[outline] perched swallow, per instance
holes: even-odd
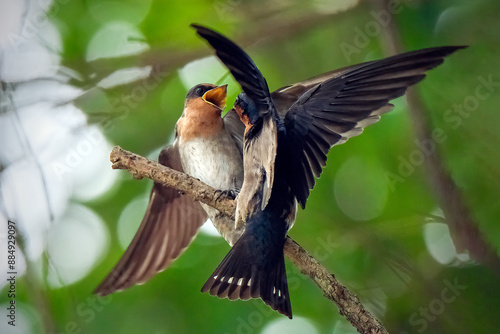
[[[225,117],[221,119],[221,113],[225,106],[227,85],[217,86],[210,84],[199,84],[188,92],[183,112],[176,125],[176,136],[173,144],[162,150],[159,156],[159,163],[190,175],[217,189],[236,192],[241,186],[243,180],[242,157],[242,142],[244,127],[235,111],[228,112]],[[193,200],[188,196],[180,194],[177,190],[155,183],[151,192],[148,208],[136,234],[121,259],[94,292],[100,295],[105,295],[128,288],[136,284],[144,283],[157,273],[167,268],[174,260],[180,256],[194,238],[202,224],[210,217],[215,226],[232,246],[244,230],[226,229],[232,225],[221,221],[229,218],[220,214],[217,210]]]
[[[404,94],[408,87],[422,80],[425,72],[441,64],[444,58],[462,47],[440,47],[420,50],[357,65],[324,75],[304,86],[298,85],[283,88],[271,95],[266,81],[250,57],[234,43],[225,37],[205,27],[193,25],[199,35],[210,43],[218,56],[239,83],[243,91],[236,100],[234,107],[245,127],[243,159],[244,163],[244,181],[237,199],[236,224],[246,223],[246,230],[204,285],[202,291],[224,298],[235,299],[260,298],[272,308],[291,318],[292,314],[287,284],[283,253],[285,237],[295,220],[297,202],[304,208],[309,194],[326,163],[328,150],[334,145],[343,143],[349,138],[360,134],[365,126],[378,122],[381,114],[393,109],[389,101]]]

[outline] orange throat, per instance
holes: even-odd
[[[222,110],[213,105],[210,104],[200,98],[196,98],[187,102],[182,116],[177,122],[177,132],[179,137],[184,141],[188,141],[198,137],[203,137],[208,138],[217,135],[223,128],[223,122],[221,115]]]
[[[245,134],[249,131],[252,126],[252,124],[251,124],[248,116],[243,114],[243,109],[236,105],[235,104],[234,108],[236,112],[239,116],[241,121],[245,126]]]

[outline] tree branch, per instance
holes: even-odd
[[[163,78],[169,73],[174,72],[179,68],[190,62],[213,54],[209,48],[200,48],[188,51],[179,51],[173,48],[163,49],[152,49],[144,52],[139,55],[123,56],[111,58],[101,58],[88,62],[84,59],[77,59],[72,63],[67,65],[71,68],[80,68],[84,73],[88,72],[89,79],[83,83],[86,86],[93,86],[118,69],[136,66],[152,66],[151,74],[141,81],[145,81],[159,77]],[[334,16],[336,22],[349,19],[348,11],[341,11],[323,15],[313,12],[293,19],[287,16],[285,20],[273,15],[268,17],[261,12],[255,14],[248,21],[240,25],[247,28],[236,31],[244,31],[242,35],[234,37],[240,46],[249,46],[257,44],[264,45],[275,43],[280,40],[284,40],[317,26],[331,22]],[[139,81],[134,81],[119,87],[135,87]],[[98,75],[90,76],[91,72]],[[247,29],[250,24],[252,29]],[[76,85],[82,84],[76,81]],[[270,13],[266,9],[266,14]]]
[[[113,169],[127,169],[135,179],[149,178],[154,181],[174,188],[198,201],[202,202],[215,208],[221,212],[233,218],[236,206],[235,201],[228,197],[220,196],[215,189],[188,175],[172,169],[125,150],[116,145],[112,151],[110,157]],[[337,305],[340,314],[344,316],[361,333],[388,333],[382,324],[360,303],[358,298],[343,285],[322,265],[295,241],[287,237],[284,249],[284,253],[300,270],[304,274],[311,278],[320,288],[323,292],[325,297],[331,300]]]

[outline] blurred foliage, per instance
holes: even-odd
[[[63,36],[63,64],[82,75],[73,84],[90,90],[79,102],[91,122],[98,123],[111,143],[145,156],[171,141],[174,125],[182,110],[186,92],[177,70],[190,61],[213,53],[195,34],[188,24],[195,22],[212,27],[244,45],[274,89],[347,65],[380,58],[385,55],[381,34],[368,30],[377,10],[370,2],[362,2],[344,11],[335,12],[351,2],[250,1],[121,1],[74,0],[55,3],[51,16]],[[306,211],[300,211],[290,235],[314,255],[361,299],[392,333],[495,333],[499,327],[500,289],[498,278],[490,270],[471,261],[455,259],[448,264],[439,263],[431,254],[425,238],[426,225],[441,215],[423,165],[417,164],[411,173],[392,185],[386,178],[388,172],[397,176],[403,160],[410,161],[412,152],[418,151],[404,99],[398,99],[394,110],[359,136],[331,150],[327,167],[310,197]],[[486,238],[496,250],[500,249],[499,163],[500,77],[499,2],[494,0],[466,1],[437,0],[433,1],[403,1],[395,18],[406,50],[443,45],[470,45],[469,49],[455,53],[418,85],[434,128],[443,130],[446,138],[438,147],[446,167],[464,193],[465,199]],[[94,209],[107,223],[112,239],[109,251],[92,273],[75,284],[57,289],[47,288],[48,304],[59,333],[259,333],[270,321],[283,318],[258,300],[230,302],[199,293],[200,287],[230,248],[223,240],[200,234],[184,255],[168,269],[145,284],[100,300],[91,293],[123,253],[116,232],[118,218],[126,205],[139,196],[146,197],[152,181],[134,181],[126,172],[116,171],[122,177],[110,193],[85,204]],[[315,285],[287,262],[287,268],[294,316],[309,319],[319,333],[342,333],[338,326],[346,321]],[[139,42],[149,45],[146,51],[117,58],[87,61],[88,46],[95,34],[112,21],[125,22],[140,31]],[[108,89],[91,89],[102,79],[117,70],[133,66],[153,66],[152,77]],[[367,220],[356,220],[338,204],[337,196],[349,195],[350,210],[370,210]],[[491,93],[462,117],[453,110],[476,96],[478,90]],[[133,93],[146,82],[155,83],[143,96],[133,101]],[[227,101],[232,101],[238,92],[233,81],[227,81],[234,86]],[[354,47],[356,52],[347,55],[341,45]],[[496,83],[485,89],[484,80]],[[32,300],[24,292],[19,300]],[[359,44],[361,34],[366,36],[366,43]],[[353,187],[346,192],[345,183]],[[460,287],[451,291],[450,284]]]

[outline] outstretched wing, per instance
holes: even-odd
[[[196,235],[200,226],[206,221],[207,215],[199,203],[194,201],[188,196],[179,194],[177,190],[155,183],[152,190],[148,207],[144,217],[135,236],[122,257],[116,265],[95,291],[96,294],[104,296],[114,292],[126,289],[136,284],[142,284],[152,278],[155,274],[164,270],[177,258],[184,252]],[[178,170],[183,171],[177,146],[173,145],[168,147],[160,153],[159,162],[168,167]]]
[[[390,100],[403,95],[408,87],[422,80],[425,76],[425,72],[441,64],[444,58],[462,47],[451,46],[425,49],[402,54],[363,64],[345,72],[341,75],[317,84],[304,93],[290,108],[285,117],[285,125],[296,162],[292,167],[291,181],[293,190],[300,205],[304,208],[308,196],[315,183],[315,177],[319,177],[326,163],[328,150],[334,145],[342,144],[349,138],[360,134],[365,127],[376,122],[380,119],[380,115],[391,110],[393,106],[389,104]]]
[[[206,40],[214,49],[218,57],[230,71],[234,78],[240,85],[242,89],[258,106],[263,113],[275,108],[273,107],[271,98],[267,83],[265,79],[251,58],[236,44],[224,36],[208,28],[195,24],[190,25],[197,30],[198,35]]]
[[[368,64],[372,62],[367,62],[361,64],[353,65],[331,71],[297,83],[279,88],[271,93],[274,104],[281,118],[284,118],[290,107],[307,91],[317,85],[326,81],[340,76],[347,72]]]

